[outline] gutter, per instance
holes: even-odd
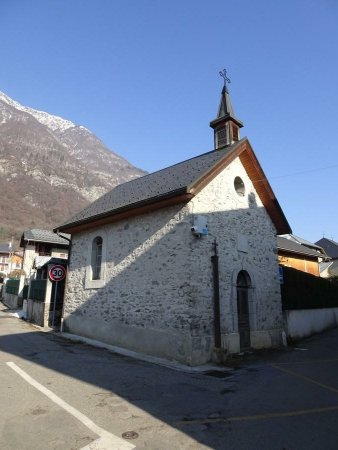
[[[66,275],[65,286],[63,298],[63,303],[61,315],[60,329],[60,333],[64,332],[63,331],[64,315],[64,299],[66,288],[67,282],[68,270],[67,268]],[[71,238],[68,238],[64,236],[61,236],[59,230],[56,230],[56,233],[58,236],[63,238],[69,242],[68,253],[67,266],[68,268],[70,260],[72,247],[72,242]]]
[[[220,311],[220,305],[219,282],[219,259],[217,249],[216,237],[213,244],[214,250],[214,255],[211,256],[211,258],[213,269],[213,288],[214,294],[213,298],[214,302],[213,301],[214,311],[214,338],[215,348],[220,349],[221,347],[221,334]]]
[[[277,250],[283,251],[298,255],[302,255],[314,258],[325,258],[325,256],[316,252],[315,253],[315,254],[304,252],[306,251],[301,251],[297,250],[289,249],[279,246],[278,245]]]

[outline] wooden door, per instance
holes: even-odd
[[[245,271],[241,271],[238,276],[237,281],[237,302],[238,324],[238,328],[240,339],[240,351],[243,351],[249,349],[251,345],[250,338],[250,318],[249,303],[249,299],[250,277]]]

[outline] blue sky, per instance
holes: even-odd
[[[218,72],[225,67],[231,80],[229,88],[236,116],[245,123],[241,135],[248,137],[295,234],[311,241],[319,240],[323,235],[338,240],[338,156],[336,138],[338,111],[338,2],[334,0],[179,0],[0,0],[0,90],[24,105],[50,112],[87,127],[103,140],[109,148],[123,156],[135,165],[151,172],[213,149],[213,133],[208,123],[216,116],[222,85]]]

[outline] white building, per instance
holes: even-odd
[[[226,84],[223,89],[217,118],[210,123],[215,135],[215,150],[118,186],[96,201],[59,228],[61,232],[72,233],[72,246],[64,304],[64,327],[66,331],[132,350],[193,365],[202,364],[211,360],[217,354],[235,353],[248,348],[259,348],[280,345],[283,324],[278,269],[276,234],[291,233],[290,227],[247,139],[239,139],[239,129],[242,125],[233,112]]]
[[[30,229],[23,232],[19,246],[23,248],[23,269],[25,272],[27,278],[35,278],[36,270],[47,262],[52,258],[68,259],[68,251],[70,239],[70,236],[66,234],[62,236],[60,236],[51,231],[42,229]]]

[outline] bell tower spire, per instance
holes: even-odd
[[[225,70],[218,72],[225,82],[221,94],[221,98],[216,119],[210,122],[210,127],[214,128],[214,140],[215,150],[232,144],[240,139],[239,130],[244,124],[236,118],[232,105],[227,84],[231,83],[231,82],[227,75],[227,71]]]

